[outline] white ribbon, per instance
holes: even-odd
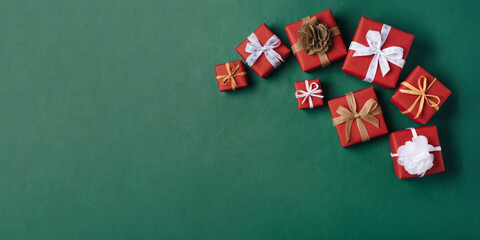
[[[274,49],[280,46],[281,42],[279,38],[275,35],[274,35],[266,42],[264,46],[262,46],[257,37],[253,32],[248,38],[249,42],[246,46],[245,50],[247,53],[251,53],[246,60],[247,64],[251,67],[258,59],[262,53],[264,53],[268,61],[272,64],[275,69],[284,61],[280,55]]]
[[[302,102],[302,105],[308,98],[309,102],[309,106],[310,108],[314,108],[312,97],[315,97],[322,98],[325,96],[321,95],[316,95],[322,93],[322,91],[323,90],[319,89],[319,85],[315,82],[312,82],[309,86],[308,81],[309,80],[305,80],[306,91],[300,90],[298,90],[295,92],[296,98],[304,98]],[[316,85],[315,86],[315,87],[312,86]]]
[[[404,167],[407,172],[412,175],[418,175],[419,177],[423,177],[427,170],[433,167],[433,163],[434,157],[430,152],[437,151],[442,151],[440,146],[435,147],[429,144],[428,143],[428,139],[423,135],[418,136],[416,130],[413,128],[409,128],[412,133],[412,141],[408,141],[403,145],[399,147],[396,154],[392,153],[391,154],[392,157],[398,157],[397,161],[400,165]]]
[[[391,27],[385,24],[383,24],[381,32],[370,30],[367,32],[366,37],[369,47],[356,42],[351,42],[349,49],[355,50],[353,57],[374,55],[372,60],[370,64],[366,75],[364,81],[369,82],[373,82],[379,63],[383,77],[389,72],[390,68],[388,62],[389,62],[403,69],[406,60],[402,59],[404,50],[403,48],[396,46],[386,48],[382,50],[382,47],[388,37]]]

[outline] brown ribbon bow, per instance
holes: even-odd
[[[372,98],[368,99],[362,109],[358,113],[354,94],[351,92],[345,95],[349,106],[349,109],[342,105],[338,107],[336,111],[340,116],[333,119],[334,126],[345,123],[346,142],[349,142],[350,138],[351,128],[353,121],[357,120],[356,121],[359,132],[363,142],[371,140],[365,125],[364,121],[366,121],[378,128],[380,127],[380,120],[374,116],[382,114],[382,111],[378,104],[376,100]]]
[[[317,57],[318,56],[322,66],[324,67],[330,64],[330,62],[327,56],[325,51],[325,53],[316,53]],[[296,43],[291,47],[294,54],[297,52],[302,50],[302,51],[306,52],[305,50],[300,43],[300,38],[297,43]],[[330,37],[332,40],[335,36],[340,34],[340,30],[339,30],[338,26],[335,27],[327,29],[330,31]],[[317,21],[316,17],[311,18],[308,16],[302,19],[302,25],[308,24],[312,21]]]
[[[239,69],[240,65],[236,65],[238,66],[232,68],[229,62],[225,64],[228,74],[229,75],[225,75],[217,76],[217,79],[222,79],[221,85],[225,85],[230,81],[232,89],[233,90],[235,90],[236,86],[236,84],[235,77],[239,76],[246,75],[246,72],[235,73]]]
[[[400,89],[400,92],[413,95],[419,95],[416,99],[408,109],[402,112],[402,114],[410,113],[414,108],[417,104],[419,100],[420,102],[419,108],[415,119],[419,117],[422,111],[424,106],[425,101],[429,106],[435,108],[438,112],[439,108],[439,105],[441,101],[439,97],[435,95],[425,93],[432,87],[437,78],[434,78],[432,82],[427,86],[427,78],[422,75],[418,80],[418,89],[407,82],[402,82],[401,84],[410,89]],[[429,98],[431,98],[439,100],[436,102]]]

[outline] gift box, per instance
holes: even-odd
[[[362,142],[368,141],[371,139],[382,135],[388,133],[388,130],[384,121],[381,108],[379,104],[373,87],[369,87],[364,89],[348,93],[345,95],[328,101],[329,108],[332,115],[334,125],[338,133],[342,147],[347,147]]]
[[[352,75],[365,81],[379,85],[385,88],[394,88],[396,85],[413,41],[414,35],[402,31],[385,24],[363,17],[362,17],[355,33],[342,68],[347,75]]]
[[[399,179],[418,177],[445,171],[437,130],[436,126],[422,126],[424,127],[411,128],[391,133],[390,136],[390,142],[395,173]]]
[[[305,109],[317,107],[324,105],[322,91],[320,81],[319,79],[314,79],[312,80],[307,80],[295,82],[295,95],[297,99],[298,107],[300,109]]]
[[[296,57],[303,71],[308,72],[318,68],[327,66],[331,63],[342,59],[347,53],[347,51],[337,25],[330,9],[324,11],[314,15],[306,17],[299,21],[285,26],[285,30],[288,38],[292,46],[292,50]]]
[[[244,67],[243,63],[239,59],[238,61],[230,62],[223,64],[215,65],[215,69],[218,86],[220,92],[230,90],[234,90],[238,88],[246,87],[248,84]]]
[[[290,54],[290,49],[263,23],[244,41],[235,49],[246,62],[260,77],[265,78],[287,58]]]
[[[440,82],[418,65],[401,84],[390,99],[392,103],[398,107],[401,112],[407,116],[414,122],[421,124],[426,124],[430,119],[439,109],[450,95],[451,91]]]

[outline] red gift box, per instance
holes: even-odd
[[[418,65],[400,85],[391,98],[391,102],[398,107],[401,112],[407,116],[414,122],[421,124],[426,124],[430,119],[439,109],[450,95],[451,91],[440,82]]]
[[[410,34],[376,21],[362,17],[355,33],[342,69],[345,73],[375,84],[379,85],[385,88],[394,88],[397,82],[413,41],[414,35]]]
[[[437,130],[436,126],[424,126],[422,127],[407,129],[391,133],[390,136],[390,142],[395,173],[399,179],[418,177],[445,171]]]
[[[247,63],[260,77],[265,78],[290,55],[290,49],[263,23],[244,41],[235,49]],[[253,42],[248,39],[252,37],[258,39],[258,43]],[[254,61],[256,55],[260,56]],[[248,58],[252,55],[251,60]],[[268,53],[269,58],[266,57]]]
[[[238,88],[246,87],[248,84],[244,67],[243,63],[239,59],[238,61],[230,62],[223,64],[215,65],[215,69],[218,86],[220,92],[230,90],[234,90]]]
[[[308,80],[295,82],[295,90],[296,90],[295,94],[297,99],[298,107],[300,109],[305,109],[312,108],[324,105],[322,91],[319,79],[315,79],[311,80]]]
[[[362,142],[368,141],[373,138],[389,133],[382,114],[381,108],[379,104],[373,87],[369,87],[328,101],[329,108],[332,115],[334,126],[336,127],[342,147],[347,147]]]
[[[342,59],[347,53],[347,51],[340,33],[340,31],[337,25],[330,9],[329,9],[322,12],[305,18],[289,25],[285,26],[285,30],[292,47],[292,49],[299,63],[301,68],[305,73],[321,67],[324,67],[335,61]],[[326,53],[314,53],[309,55],[297,44],[298,40],[298,33],[301,25],[308,20],[312,20],[313,18],[317,19],[316,24],[321,23],[326,24],[332,36],[331,39],[332,43],[329,49]]]

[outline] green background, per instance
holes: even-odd
[[[0,239],[421,239],[479,239],[480,220],[479,93],[478,40],[479,6],[478,1],[275,1],[194,1],[11,0],[0,3]],[[398,180],[393,171],[388,135],[345,149],[341,146],[327,106],[312,110],[297,110],[293,82],[320,77],[327,100],[371,85],[341,72],[342,61],[309,73],[302,72],[295,58],[291,57],[267,79],[261,79],[247,66],[250,87],[233,92],[218,93],[213,65],[240,59],[234,48],[264,21],[289,46],[284,29],[285,25],[331,7],[347,47],[362,15],[416,35],[400,81],[420,64],[453,92],[451,96],[428,124],[438,126],[446,172],[418,179]],[[388,101],[395,90],[375,87],[390,131],[419,126],[403,115]]]

